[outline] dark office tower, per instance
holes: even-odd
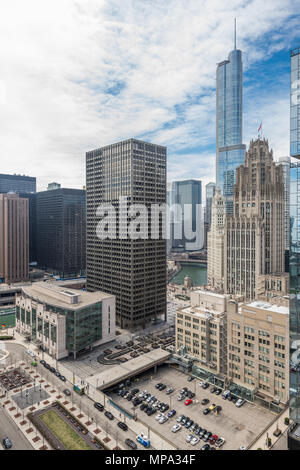
[[[12,175],[0,174],[0,193],[6,193],[10,192],[21,193],[36,193],[36,178],[23,175]]]
[[[243,110],[242,105],[243,71],[242,60],[242,52],[236,49],[236,39],[234,42],[234,50],[230,52],[228,59],[218,64],[217,71],[216,100],[216,182],[226,200],[227,213],[233,214],[233,198],[235,179],[235,170],[239,165],[244,164],[246,147],[242,143],[242,114]]]
[[[29,250],[28,241],[29,232],[28,227],[28,200],[20,198],[15,194],[0,194],[0,283],[11,283],[23,281],[28,279],[28,254]]]
[[[172,183],[172,192],[173,204],[180,206],[182,210],[172,212],[172,231],[173,237],[172,244],[172,248],[177,251],[196,251],[203,248],[203,239],[199,236],[199,243],[196,239],[194,244],[192,241],[185,236],[185,229],[189,224],[194,234],[198,228],[197,224],[197,207],[202,204],[202,182],[199,180],[193,180],[176,181]],[[201,221],[202,226],[198,230],[203,229],[204,220]],[[191,207],[191,212],[189,215],[187,207]]]
[[[288,435],[288,447],[292,450],[300,450],[300,372],[299,368],[300,352],[300,228],[300,161],[297,163],[291,163],[290,178],[290,231],[291,229],[289,266],[290,272],[290,362],[291,366],[290,379],[290,417],[294,423]],[[291,51],[291,75],[290,140],[290,146],[291,156],[300,160],[300,53],[300,48]]]
[[[124,141],[97,149],[86,153],[87,227],[87,288],[91,291],[99,290],[116,295],[116,307],[117,323],[123,328],[134,329],[162,317],[166,320],[166,242],[162,218],[160,217],[154,237],[150,229],[150,209],[152,205],[166,204],[166,148],[133,139]],[[97,226],[102,219],[99,212],[104,204],[110,204],[115,215],[116,231],[111,231],[106,238],[96,233]],[[143,216],[145,223],[141,224],[146,230],[138,238],[129,231],[134,218],[127,219],[127,210],[136,211],[132,206],[138,204],[146,207]],[[123,209],[118,205],[121,197]]]
[[[205,221],[208,225],[209,228],[211,224],[211,216],[212,204],[213,198],[216,192],[216,183],[210,182],[205,186],[206,192],[206,202],[205,217]]]
[[[64,278],[77,276],[85,273],[85,191],[83,190],[61,188],[37,193],[36,207],[37,221],[37,258],[38,266]]]

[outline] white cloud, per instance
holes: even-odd
[[[41,189],[50,181],[55,180],[66,186],[81,187],[84,183],[85,151],[125,138],[142,136],[170,147],[169,158],[170,180],[183,174],[208,180],[214,176],[214,155],[204,149],[215,140],[215,77],[216,63],[226,58],[233,44],[233,17],[238,17],[238,45],[244,52],[246,72],[256,60],[279,48],[290,47],[291,35],[284,22],[290,15],[299,12],[299,2],[295,0],[233,0],[186,0],[54,0],[47,2],[36,0],[2,0],[0,23],[0,80],[6,91],[6,99],[0,108],[0,171],[36,175]],[[288,116],[281,111],[287,109],[289,97],[278,96],[274,104],[266,95],[264,126],[274,147],[285,155],[288,142]],[[270,41],[258,46],[257,41],[271,33]],[[199,160],[189,150],[193,147],[199,147]],[[178,151],[190,157],[181,163]],[[120,94],[106,93],[119,86]],[[252,112],[250,108],[247,126],[249,130]]]

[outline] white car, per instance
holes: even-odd
[[[191,440],[195,437],[191,434],[188,434],[186,438],[186,442],[188,443],[192,441]]]
[[[182,427],[181,424],[177,423],[179,424],[175,424],[172,428],[172,432],[175,433],[179,431]]]
[[[184,415],[182,415],[178,416],[179,417],[175,420],[179,423],[180,423]]]
[[[162,424],[163,424],[167,421],[168,421],[169,418],[167,416],[163,416],[159,419],[159,423]]]
[[[191,445],[195,446],[200,440],[199,438],[195,436],[195,438],[194,436],[190,442]]]
[[[241,407],[245,402],[245,400],[241,399],[239,399],[236,403],[235,405],[238,407]]]
[[[225,443],[225,439],[221,437],[220,438],[219,437],[215,443],[215,447],[221,448],[220,447]]]
[[[155,418],[156,421],[159,421],[164,415],[162,413],[158,413],[156,417]]]
[[[184,398],[184,396],[182,395],[178,395],[177,399],[178,401],[182,401]]]

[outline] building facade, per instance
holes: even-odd
[[[256,301],[242,305],[228,311],[227,316],[228,366],[228,375],[232,383],[230,387],[244,388],[249,390],[249,396],[253,393],[256,397],[285,404],[289,397],[289,357],[288,353],[289,345],[289,308],[282,306],[278,306],[265,302]]]
[[[38,347],[56,359],[61,359],[70,355],[76,358],[78,354],[101,344],[111,341],[115,338],[115,300],[114,296],[100,292],[89,293],[73,289],[64,290],[62,286],[51,283],[38,282],[22,288],[22,293],[16,297],[16,328],[19,333],[25,336]]]
[[[6,193],[10,192],[21,193],[36,193],[36,178],[23,175],[14,175],[0,174],[0,193]]]
[[[87,222],[87,289],[91,291],[100,290],[116,295],[116,309],[117,323],[124,328],[134,329],[161,318],[166,319],[166,244],[165,211],[163,210],[156,225],[154,234],[151,229],[155,227],[149,223],[153,205],[166,205],[166,148],[133,139],[125,141],[97,149],[86,154]],[[99,237],[99,228],[105,226],[105,206],[112,214],[107,226],[112,228],[112,232],[103,233]],[[137,224],[135,214],[140,214]],[[114,221],[114,225],[109,224]]]
[[[209,182],[205,187],[206,197],[205,216],[205,221],[208,225],[208,230],[210,226],[211,225],[212,213],[212,203],[214,196],[216,192],[216,183],[212,182]]]
[[[226,374],[227,370],[226,313],[227,300],[230,296],[221,295],[207,291],[198,290],[191,292],[191,306],[180,308],[176,314],[176,331],[175,335],[177,352],[185,352],[196,360],[195,365],[209,373],[218,374]]]
[[[203,248],[204,221],[199,219],[200,210],[202,203],[202,182],[198,180],[186,180],[182,181],[176,181],[172,183],[172,203],[178,207],[172,215],[172,232],[173,236],[172,243],[172,249],[178,251],[196,251]],[[194,242],[187,236],[186,229],[189,228],[194,233],[198,232],[198,241],[196,238]]]
[[[28,200],[21,198],[15,194],[0,194],[0,282],[8,284],[28,280],[29,272],[28,273],[29,257],[29,213]]]
[[[239,165],[244,164],[246,147],[242,142],[243,108],[242,104],[243,94],[243,75],[242,52],[235,48],[229,55],[228,59],[218,64],[217,71],[216,100],[216,183],[226,199],[226,207],[228,213],[233,213],[233,196],[235,180],[235,170]]]
[[[73,277],[85,274],[86,257],[85,245],[86,217],[85,213],[86,207],[84,190],[59,188],[59,189],[50,190],[37,193],[36,197],[37,237],[36,241],[37,251],[37,263],[40,268],[48,270],[57,275],[63,278],[68,277]]]
[[[277,166],[273,159],[273,152],[269,150],[268,140],[258,138],[256,141],[251,141],[246,157],[245,165],[240,166],[236,171],[237,175],[234,193],[234,214],[226,217],[224,250],[225,264],[225,293],[243,296],[246,301],[257,299],[258,293],[258,281],[261,276],[282,275],[285,269],[284,262],[284,213],[285,207],[283,173],[281,165]]]
[[[212,204],[212,220],[209,233],[208,231],[207,268],[208,285],[222,293],[224,289],[224,235],[226,215],[225,197],[221,193],[220,188],[217,188]]]

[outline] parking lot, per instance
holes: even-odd
[[[268,424],[274,416],[271,412],[246,402],[241,408],[237,408],[234,403],[223,399],[221,394],[217,396],[209,391],[211,387],[205,390],[199,386],[199,379],[187,382],[188,376],[173,368],[162,366],[155,375],[135,382],[126,389],[139,388],[140,391],[146,390],[158,400],[167,404],[169,408],[163,415],[167,415],[170,410],[175,409],[177,414],[161,425],[156,419],[157,413],[149,416],[137,406],[135,410],[139,419],[148,426],[151,434],[151,429],[155,430],[172,442],[180,449],[200,449],[204,444],[203,439],[194,447],[185,441],[188,434],[195,434],[183,426],[178,432],[173,433],[172,429],[179,415],[187,416],[201,427],[226,440],[221,449],[236,450],[242,446],[247,447],[252,441]],[[113,401],[126,410],[132,412],[134,404],[113,392],[109,394]],[[185,400],[180,401],[176,400],[182,387],[186,387],[195,394],[190,405],[185,406]],[[203,410],[213,404],[223,407],[218,416],[212,412],[207,415],[203,415]],[[167,387],[164,391],[160,391],[154,386],[158,383],[164,383]],[[165,394],[168,387],[174,387],[174,392],[169,395]],[[200,403],[205,398],[209,400],[209,404],[205,406]]]

